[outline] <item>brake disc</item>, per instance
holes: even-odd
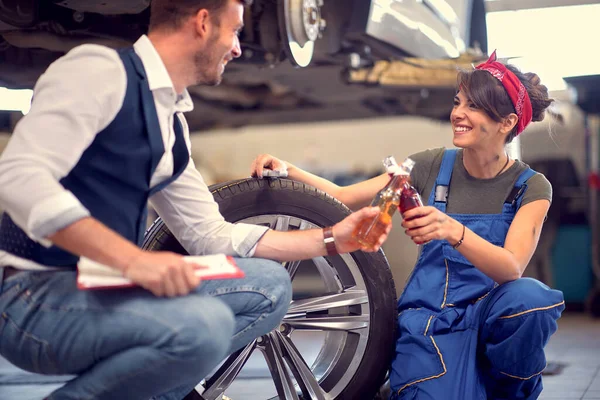
[[[326,21],[322,18],[321,11],[323,4],[323,0],[284,0],[279,2],[279,26],[281,35],[284,39],[284,47],[286,54],[293,64],[300,67],[305,67],[309,65],[312,59],[315,41],[319,38],[321,33],[326,28]]]

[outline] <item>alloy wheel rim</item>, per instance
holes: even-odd
[[[203,397],[208,400],[219,400],[239,374],[252,355],[258,351],[263,355],[269,369],[276,391],[275,399],[286,399],[323,400],[336,398],[353,378],[364,356],[369,336],[370,315],[367,289],[364,280],[356,262],[348,253],[336,256],[318,257],[308,260],[283,263],[291,276],[294,296],[289,309],[280,326],[268,334],[255,340],[244,348],[231,355],[207,381]],[[236,222],[260,225],[283,231],[320,228],[316,225],[299,217],[278,214],[253,216]],[[320,348],[316,356],[303,355],[297,345],[304,332],[309,332],[313,339],[319,337]],[[313,291],[307,294],[305,278],[307,270],[320,277],[320,285]]]

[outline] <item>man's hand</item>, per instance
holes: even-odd
[[[186,295],[200,284],[200,279],[194,274],[194,269],[197,265],[184,261],[184,257],[176,253],[166,252],[155,252],[143,251],[123,270],[125,277],[144,288],[150,291],[157,296],[162,296],[173,297]]]
[[[368,248],[360,244],[353,236],[354,231],[360,226],[365,219],[372,219],[376,218],[380,211],[380,207],[365,207],[355,212],[333,226],[333,233],[336,245],[336,248],[339,253],[345,253],[360,250],[367,252],[373,252],[378,251],[382,244],[385,242],[392,227],[391,222],[379,239],[376,245],[372,248]]]
[[[261,154],[254,160],[251,166],[251,176],[261,178],[263,175],[263,170],[266,169],[276,171],[287,171],[287,164],[283,161],[271,155],[267,154]]]
[[[85,217],[62,229],[49,237],[54,244],[70,252],[113,267],[122,272],[125,277],[156,295],[173,297],[187,294],[200,284],[200,279],[195,276],[194,271],[197,265],[184,261],[183,256],[172,252],[150,252],[141,250],[138,246],[127,240],[92,217]]]

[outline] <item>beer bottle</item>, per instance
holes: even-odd
[[[413,208],[424,205],[423,204],[419,194],[414,187],[410,186],[410,174],[415,162],[408,157],[399,167],[391,155],[383,161],[385,167],[391,178],[387,185],[378,192],[371,203],[371,206],[380,207],[380,213],[374,218],[368,218],[362,221],[354,233],[355,239],[364,246],[370,249],[374,248],[380,237],[391,223],[393,214],[399,207],[401,214]]]

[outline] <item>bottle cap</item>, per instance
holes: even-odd
[[[387,173],[390,174],[394,174],[395,172],[398,168],[399,167],[394,157],[392,156],[388,156],[382,161]]]
[[[394,170],[394,175],[410,175],[411,172],[415,164],[415,163],[412,159],[408,158],[399,166],[398,165],[395,171]]]

